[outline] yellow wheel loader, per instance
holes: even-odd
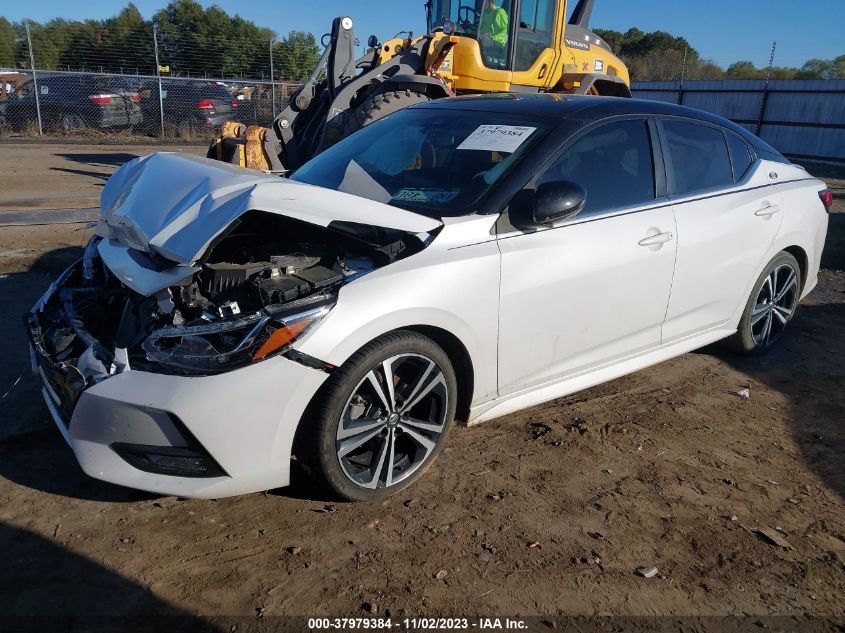
[[[271,128],[249,127],[236,123],[225,123],[220,137],[213,141],[207,156],[249,168],[282,173],[292,171],[329,146],[374,121],[400,109],[429,100],[458,95],[497,92],[544,92],[630,97],[628,70],[603,40],[588,29],[595,0],[579,0],[567,23],[567,0],[427,0],[427,35],[416,38],[411,34],[381,43],[371,35],[365,56],[355,59],[356,40],[351,17],[336,17],[329,35],[324,36],[325,50],[313,73],[292,96],[289,104],[274,120]]]

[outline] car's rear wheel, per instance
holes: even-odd
[[[752,354],[759,354],[768,350],[780,339],[788,325],[793,318],[799,302],[802,285],[801,269],[796,259],[788,252],[781,252],[771,261],[758,278],[741,318],[737,332],[726,341],[727,346],[738,352]]]
[[[438,454],[453,423],[456,406],[457,382],[454,370],[446,353],[430,339],[415,332],[401,331],[386,335],[367,345],[333,373],[308,417],[302,421],[307,426],[297,454],[314,477],[339,496],[348,500],[367,501],[382,499],[408,486],[422,475]]]
[[[72,133],[76,131],[84,129],[86,126],[85,120],[79,114],[71,113],[66,113],[62,116],[61,123],[62,130],[65,134]]]

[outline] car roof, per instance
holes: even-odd
[[[631,98],[573,95],[546,93],[492,93],[480,95],[470,95],[436,100],[415,106],[415,108],[428,108],[496,112],[564,120],[576,120],[584,126],[608,117],[632,114],[648,115],[679,116],[721,126],[735,132],[757,148],[775,151],[764,142],[744,128],[723,117],[689,107],[657,101]]]

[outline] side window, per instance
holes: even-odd
[[[674,174],[674,189],[672,193],[679,195],[722,186],[733,185],[734,179],[724,133],[719,129],[692,123],[673,121],[662,121],[665,134],[665,141],[668,151],[668,160]]]
[[[607,124],[590,131],[567,148],[538,179],[537,185],[552,181],[571,181],[580,184],[587,192],[586,204],[582,213],[596,212],[646,203],[655,198],[655,181],[651,143],[646,121],[637,119],[621,121]]]
[[[733,171],[734,180],[738,182],[745,176],[752,164],[752,158],[746,143],[733,133],[726,133]]]
[[[525,71],[529,69],[545,49],[552,47],[556,4],[555,0],[523,0],[517,33],[514,68],[515,71]]]

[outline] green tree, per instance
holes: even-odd
[[[134,4],[130,3],[117,15],[108,19],[103,23],[98,35],[100,54],[107,60],[112,70],[130,73],[135,72],[146,74],[154,73],[155,69],[154,56],[154,47],[152,37],[152,24],[143,18],[140,12]]]
[[[219,72],[222,65],[219,46],[207,51],[198,47],[203,36],[197,33],[204,30],[202,6],[191,0],[175,0],[156,13],[153,20],[158,28],[158,41],[161,63],[179,69],[195,67],[198,73],[206,73],[209,67],[217,67]],[[192,65],[191,51],[202,51],[201,63]]]
[[[640,35],[640,33],[635,33],[635,38],[627,38],[623,44],[620,51],[622,55],[632,57],[643,56],[653,51],[679,50],[682,51],[686,50],[693,53],[697,57],[697,53],[684,38],[675,37],[668,33],[660,31]]]
[[[842,55],[834,59],[833,64],[833,76],[830,78],[837,79],[845,79],[845,55]]]
[[[765,78],[765,71],[756,68],[752,61],[740,61],[730,65],[726,71],[726,79],[732,79],[741,80],[760,79]]]
[[[0,66],[11,67],[15,67],[16,41],[16,35],[15,30],[7,19],[0,17]]]
[[[216,5],[206,9],[193,0],[174,0],[155,15],[154,20],[160,32],[159,44],[163,63],[171,66],[171,72],[178,74],[245,77],[266,75],[269,71],[269,45],[274,33],[238,16],[231,16]]]
[[[784,67],[773,67],[771,77],[772,79],[781,80],[792,80],[796,79],[800,71],[796,68]]]
[[[608,44],[614,53],[618,55],[625,40],[625,35],[619,31],[600,29],[594,29],[594,32]]]
[[[829,60],[817,59],[811,59],[805,63],[798,74],[798,78],[803,79],[828,79],[833,78],[834,70],[834,62]]]
[[[633,27],[624,33],[624,40],[623,44],[628,44],[633,45],[637,43],[641,38],[645,36],[645,33],[641,30],[635,27]]]
[[[701,60],[691,68],[688,74],[690,80],[720,80],[724,78],[725,72],[718,64],[710,60]]]
[[[304,81],[312,73],[320,58],[320,49],[313,34],[299,31],[291,31],[287,36],[275,44],[273,48],[274,72],[278,78],[293,81]]]

